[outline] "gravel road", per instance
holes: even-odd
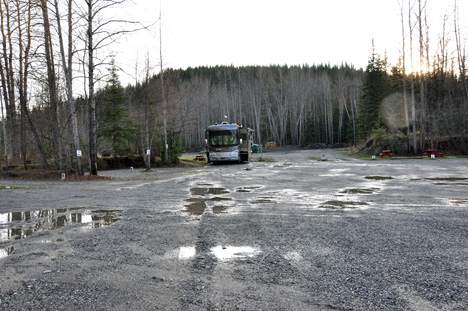
[[[264,153],[263,158],[275,161],[187,168],[157,169],[148,173],[138,170],[99,172],[113,179],[89,182],[0,180],[0,310],[425,310],[468,310],[468,159],[363,161],[351,158],[337,150],[279,150]]]

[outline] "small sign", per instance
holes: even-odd
[[[77,152],[77,156],[80,157],[82,156],[82,151],[80,150],[75,151]]]
[[[168,144],[166,144],[166,149],[168,149]]]
[[[151,153],[150,149],[149,148],[146,152],[146,156],[147,154],[149,156]]]

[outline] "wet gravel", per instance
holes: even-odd
[[[201,168],[160,169],[147,173],[140,170],[126,170],[101,172],[112,179],[90,182],[69,182],[0,180],[0,186],[11,187],[0,191],[0,310],[363,310],[468,310],[468,159],[366,161],[353,159],[336,150],[278,150],[264,153],[262,157],[275,162],[256,162],[238,165],[211,165]],[[115,219],[96,217],[107,210]]]

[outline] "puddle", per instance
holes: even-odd
[[[182,260],[184,259],[188,259],[193,258],[196,254],[196,247],[192,246],[188,247],[181,247],[179,250],[179,254],[178,258]]]
[[[15,248],[12,246],[13,247],[1,248],[0,249],[0,259],[7,257],[12,254]]]
[[[450,202],[452,205],[459,206],[463,206],[468,207],[468,200],[464,199],[451,199]]]
[[[292,163],[290,163],[287,162],[285,163],[272,166],[275,168],[283,168],[292,166]]]
[[[229,207],[225,206],[216,206],[212,207],[212,209],[213,213],[218,214],[227,213],[227,211]]]
[[[468,178],[449,177],[444,177],[440,178],[425,178],[426,180],[437,181],[464,181],[468,180]]]
[[[355,188],[351,189],[346,189],[342,191],[340,191],[340,193],[355,194],[372,194],[377,191],[381,189],[378,188]]]
[[[393,177],[385,176],[366,176],[365,179],[376,180],[387,180],[394,179]]]
[[[248,186],[246,187],[241,187],[236,190],[238,192],[252,192],[250,191],[255,190],[261,188],[260,186]]]
[[[260,251],[253,247],[245,246],[238,246],[240,247],[232,246],[216,246],[211,249],[211,251],[216,257],[218,259],[222,261],[226,261],[234,259],[249,258],[254,257],[260,253]]]
[[[206,200],[201,199],[197,199],[193,198],[194,199],[187,199],[186,202],[193,202],[185,206],[186,208],[186,210],[185,211],[190,213],[194,215],[202,215],[204,212],[207,206],[206,205]]]
[[[468,186],[468,183],[434,183],[434,185],[438,185],[447,186],[447,185],[452,186]]]
[[[230,201],[233,199],[231,198],[218,197],[214,197],[210,199],[198,198],[194,198],[186,199],[185,201],[190,203],[186,205],[185,204],[186,209],[182,211],[189,213],[193,215],[201,215],[206,211],[204,210],[208,207],[207,202],[210,201],[214,202],[225,201]],[[226,211],[228,207],[222,206],[216,206],[214,207],[213,208],[213,213],[226,213]]]
[[[365,206],[369,205],[369,204],[365,202],[345,201],[331,200],[333,201],[328,201],[323,203],[318,207],[320,208],[333,209],[339,209],[354,208],[358,208],[361,206]]]
[[[76,208],[43,210],[7,213],[0,214],[0,241],[13,240],[17,240],[25,238],[37,232],[59,229],[69,224],[82,224],[90,228],[97,228],[107,226],[112,224],[120,219],[117,214],[123,210],[89,210],[82,207]],[[83,210],[80,212],[77,210]]]
[[[202,196],[210,194],[213,195],[217,195],[226,194],[230,192],[224,188],[212,187],[197,187],[195,188],[191,188],[190,191],[192,195],[195,195]]]
[[[277,202],[270,197],[259,197],[257,200],[251,201],[251,204],[256,204],[271,203],[275,203]]]

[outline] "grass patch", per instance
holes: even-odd
[[[47,189],[45,188],[35,188],[29,187],[13,186],[0,186],[0,190],[21,190],[38,189]]]

